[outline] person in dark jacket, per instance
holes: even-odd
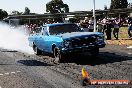
[[[131,20],[128,24],[128,32],[129,38],[132,38],[132,22]]]
[[[105,32],[107,37],[106,40],[111,40],[111,36],[112,28],[112,22],[109,20],[107,20],[106,24],[106,28]]]

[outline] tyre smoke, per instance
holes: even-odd
[[[33,49],[29,46],[28,39],[29,33],[27,29],[22,26],[16,27],[17,28],[12,28],[7,24],[0,22],[0,48],[11,50],[17,51],[30,54],[33,54]]]

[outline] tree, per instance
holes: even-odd
[[[1,9],[0,10],[0,20],[1,20],[7,17],[8,15],[9,14],[5,11]]]
[[[30,9],[27,7],[25,7],[25,10],[24,15],[26,15],[30,14]]]
[[[46,12],[53,13],[64,13],[69,12],[69,7],[66,3],[65,5],[62,0],[53,0],[49,2],[46,4]]]
[[[22,12],[20,12],[15,10],[11,12],[11,15],[22,15]]]
[[[104,5],[104,10],[108,10],[107,5]]]
[[[111,0],[111,4],[110,9],[116,9],[123,8],[127,8],[128,4],[128,1],[126,0]]]
[[[129,3],[128,6],[128,8],[132,8],[132,3]]]

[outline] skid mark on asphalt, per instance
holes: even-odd
[[[7,75],[20,73],[22,71],[17,71],[15,72],[16,71],[12,72],[0,73],[0,77],[1,76]],[[1,88],[1,87],[0,86],[0,88]]]

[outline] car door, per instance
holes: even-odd
[[[41,27],[37,29],[36,32],[35,38],[34,42],[38,49],[39,48],[41,51],[42,49],[41,46],[42,48],[41,44],[42,46],[41,42],[42,44],[40,37],[41,39],[41,35],[42,27]]]
[[[48,34],[47,27],[46,26],[43,26],[41,32],[40,37],[39,35],[40,46],[43,51],[48,52],[49,52],[49,46],[48,48],[49,43],[48,45],[49,41],[48,43],[49,40],[49,36]]]

